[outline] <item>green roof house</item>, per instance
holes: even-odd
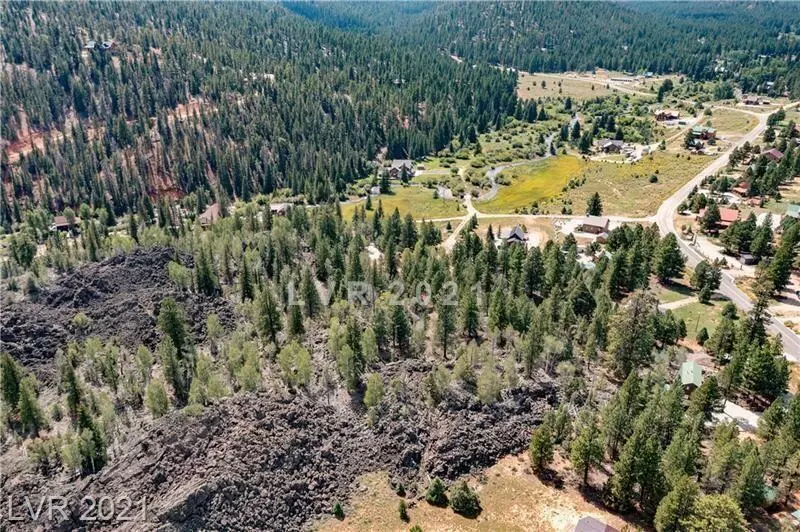
[[[681,382],[684,390],[690,392],[699,387],[703,381],[702,368],[695,362],[691,361],[687,361],[682,364],[680,371]]]

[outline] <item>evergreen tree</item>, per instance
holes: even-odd
[[[316,317],[320,311],[322,305],[319,293],[309,270],[305,268],[301,276],[300,290],[303,300],[303,309],[306,316],[312,318]]]
[[[589,199],[587,202],[586,212],[587,216],[601,216],[603,211],[603,207],[601,199],[599,193],[595,192]]]
[[[727,495],[708,495],[702,496],[697,499],[692,512],[683,524],[688,532],[706,532],[711,531],[744,532],[748,529],[747,524],[741,510],[735,501]]]
[[[256,328],[263,339],[271,341],[273,343],[277,343],[277,333],[281,330],[282,326],[281,314],[272,291],[269,287],[265,287],[260,294],[257,301],[256,322]]]
[[[669,233],[661,241],[656,249],[654,259],[654,270],[659,279],[662,283],[671,281],[674,278],[680,276],[685,264],[685,258],[679,249],[676,237],[673,233]]]
[[[19,411],[20,420],[22,431],[31,434],[36,435],[40,428],[44,427],[45,423],[44,415],[38,403],[36,388],[36,382],[33,376],[29,376],[22,379],[19,388],[19,397],[17,406]]]
[[[674,482],[671,491],[660,501],[654,520],[654,526],[658,532],[679,532],[685,529],[684,520],[693,513],[699,494],[699,489],[696,483],[690,478],[686,476],[682,476]]]
[[[169,337],[176,350],[180,352],[187,343],[187,334],[184,314],[173,298],[167,297],[161,303],[158,319],[158,324],[159,328],[163,334]]]
[[[591,413],[584,417],[582,425],[575,440],[571,444],[570,458],[575,469],[581,476],[583,486],[586,486],[590,469],[601,464],[604,456],[603,446],[595,415]]]
[[[288,336],[292,338],[297,338],[301,336],[305,333],[302,310],[298,303],[291,306],[288,323]]]
[[[656,312],[657,303],[653,295],[647,292],[637,292],[625,307],[621,308],[612,316],[609,326],[609,338],[608,355],[610,364],[618,376],[626,376],[632,371],[650,363],[652,359],[652,350],[655,344],[653,318]]]
[[[552,429],[548,423],[543,423],[533,431],[528,451],[532,469],[535,473],[541,473],[553,460],[554,445],[553,438]]]
[[[476,338],[479,330],[480,318],[477,298],[474,292],[467,289],[461,299],[460,310],[460,321],[463,332],[470,338]]]
[[[764,469],[758,449],[755,445],[751,444],[745,456],[740,473],[731,487],[730,492],[731,496],[736,500],[745,512],[751,512],[762,505],[765,501],[764,480]]]
[[[22,374],[21,369],[14,359],[7,353],[0,354],[0,386],[2,389],[2,394],[3,404],[9,405],[13,408],[19,402],[20,388],[20,383],[22,379]]]
[[[253,282],[248,261],[245,255],[243,253],[241,260],[241,266],[239,274],[240,296],[242,301],[253,300],[254,294]]]

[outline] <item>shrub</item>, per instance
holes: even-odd
[[[458,513],[466,517],[475,517],[480,513],[481,509],[479,499],[476,493],[469,487],[465,481],[461,481],[452,491],[450,501],[450,505],[454,512]]]
[[[652,183],[657,183],[658,181],[658,176],[654,174],[652,174],[649,179],[649,182]]]
[[[709,339],[709,335],[706,328],[704,326],[697,334],[696,339],[697,343],[702,346],[703,346],[705,342]]]
[[[445,487],[442,481],[438,478],[434,478],[428,488],[426,495],[426,501],[430,504],[437,506],[445,506],[447,503],[447,497],[445,493]]]
[[[169,410],[169,402],[166,390],[163,383],[158,380],[153,380],[147,387],[145,397],[145,404],[148,410],[155,419],[162,416]]]
[[[405,501],[406,500],[400,500],[398,507],[398,511],[400,519],[407,522],[409,518],[407,511],[407,507]]]

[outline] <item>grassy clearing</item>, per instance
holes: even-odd
[[[752,115],[742,112],[726,109],[715,109],[711,117],[704,117],[703,122],[710,121],[713,127],[722,133],[735,134],[745,134],[757,125],[758,119]]]
[[[400,521],[398,510],[399,498],[389,487],[387,475],[383,472],[366,475],[359,481],[365,491],[357,496],[351,505],[345,507],[346,517],[341,521],[331,518],[319,526],[319,530],[334,531],[406,531],[414,525],[420,526],[422,530],[473,531],[527,531],[554,532],[573,529],[581,517],[591,515],[619,529],[626,524],[621,518],[586,500],[573,488],[558,489],[541,483],[529,470],[527,456],[507,457],[485,472],[486,480],[483,484],[469,483],[477,490],[483,510],[475,519],[468,519],[455,514],[451,509],[431,506],[423,500],[407,501],[409,522]]]
[[[384,213],[389,216],[397,207],[402,217],[409,213],[417,220],[424,218],[442,218],[463,216],[466,212],[457,199],[450,200],[438,199],[433,198],[434,190],[423,187],[393,187],[393,194],[376,196],[372,198],[373,208],[377,208],[378,200],[382,202]],[[351,220],[357,205],[364,205],[366,200],[362,200],[342,205],[342,214],[345,220]],[[373,211],[368,211],[367,216],[371,217]]]
[[[694,338],[698,332],[704,327],[711,336],[721,320],[721,310],[728,299],[714,299],[708,304],[703,304],[698,302],[694,302],[680,307],[672,311],[677,318],[683,319],[686,324],[688,338]]]
[[[507,169],[500,174],[512,180],[509,186],[501,186],[495,198],[489,201],[476,203],[476,208],[482,212],[489,213],[513,213],[517,209],[530,207],[533,202],[545,200],[556,196],[560,194],[571,178],[579,176],[585,164],[578,158],[571,156],[558,156]]]
[[[694,296],[694,292],[688,284],[688,282],[682,281],[665,285],[657,284],[655,291],[658,299],[660,303],[670,303]]]
[[[536,99],[546,97],[564,97],[569,96],[576,100],[585,100],[614,94],[612,90],[606,88],[607,80],[597,79],[580,79],[564,76],[553,77],[526,73],[520,73],[518,80],[517,92],[519,97],[525,99]]]
[[[708,156],[695,156],[678,155],[667,152],[655,152],[652,157],[646,157],[634,164],[618,164],[593,161],[589,162],[582,174],[586,179],[583,185],[567,191],[566,198],[572,202],[574,212],[582,212],[589,197],[596,192],[600,194],[606,214],[642,217],[654,214],[663,201],[711,162],[712,158]],[[652,175],[657,175],[657,182],[651,184],[649,180]]]

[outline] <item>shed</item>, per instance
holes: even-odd
[[[574,532],[617,532],[619,530],[607,524],[592,516],[585,516],[579,520],[574,529]]]
[[[703,382],[702,369],[695,361],[686,361],[681,365],[680,374],[682,386],[683,386],[685,391],[692,391],[700,386]]]
[[[580,231],[596,234],[600,234],[608,231],[609,225],[609,219],[605,217],[593,216],[587,216],[582,222],[580,226]]]
[[[752,265],[757,263],[758,262],[757,258],[753,255],[749,253],[741,253],[740,256],[740,260],[743,264],[748,265]]]
[[[800,510],[796,510],[790,514],[793,519],[799,524],[800,524]]]
[[[800,205],[792,204],[788,204],[786,210],[786,216],[792,217],[798,219],[796,218],[800,218]]]

